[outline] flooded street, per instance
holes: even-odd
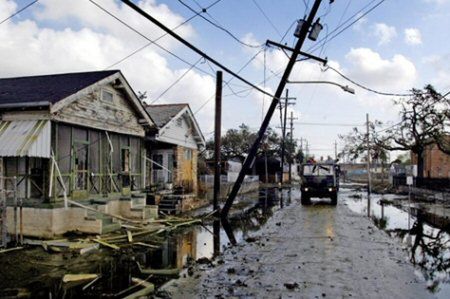
[[[253,283],[264,285],[269,295],[297,296],[282,283],[298,283],[296,289],[307,298],[315,292],[340,296],[344,294],[376,298],[382,288],[402,297],[409,292],[409,287],[400,288],[398,293],[393,292],[396,279],[404,280],[424,297],[448,298],[450,294],[450,264],[449,235],[445,228],[433,226],[419,204],[411,202],[411,213],[408,213],[408,196],[372,194],[370,201],[370,220],[375,226],[370,225],[368,218],[368,201],[366,192],[354,187],[341,189],[337,208],[329,205],[328,200],[313,199],[313,206],[300,206],[300,189],[285,189],[281,192],[276,188],[242,196],[231,214],[230,223],[237,246],[231,246],[227,233],[216,220],[179,230],[156,239],[143,239],[147,244],[154,244],[154,248],[132,247],[116,252],[105,249],[81,256],[68,254],[48,253],[36,247],[0,256],[2,267],[0,283],[2,297],[24,293],[36,298],[122,297],[133,291],[132,278],[137,277],[150,281],[158,287],[165,286],[158,296],[171,296],[181,298],[187,296],[205,298],[212,295],[204,286],[220,290],[216,295],[235,295],[248,298],[258,297],[258,292],[249,286]],[[61,277],[68,273],[97,273],[101,277],[92,284],[62,284]],[[171,280],[177,276],[151,276],[140,273],[139,266],[146,269],[181,269],[181,279]],[[355,285],[361,287],[363,291],[347,285],[349,278],[361,280]],[[200,215],[211,211],[209,206],[192,213]],[[386,269],[391,263],[400,268]],[[236,271],[235,275],[230,276],[229,271]],[[244,285],[235,285],[238,280]]]
[[[370,218],[367,218],[368,203],[366,194],[357,188],[341,188],[338,207],[330,206],[328,200],[313,199],[313,206],[300,206],[299,201],[299,193],[293,189],[292,204],[284,209],[276,208],[274,214],[261,229],[250,234],[249,242],[241,241],[236,247],[226,250],[219,263],[211,265],[200,265],[195,268],[196,275],[171,282],[163,288],[174,298],[196,297],[201,298],[234,296],[241,298],[268,298],[281,297],[310,298],[318,297],[395,298],[449,298],[449,269],[448,233],[420,219],[419,204],[411,204],[411,216],[407,211],[408,200],[406,196],[373,194],[370,201]],[[408,225],[412,230],[409,234]]]
[[[149,277],[140,273],[138,264],[144,269],[172,269],[176,268],[181,270],[197,260],[204,258],[210,259],[219,254],[230,245],[227,235],[221,226],[216,222],[210,221],[200,225],[177,230],[170,234],[162,235],[157,238],[143,238],[143,242],[153,245],[153,248],[141,247],[131,247],[118,251],[113,251],[104,248],[94,252],[83,255],[68,253],[50,253],[39,247],[33,247],[23,250],[0,255],[0,297],[16,296],[23,295],[35,298],[77,298],[81,296],[89,298],[107,297],[114,297],[119,298],[133,291],[132,277],[138,277],[149,280],[158,287],[175,277],[167,276],[157,276]],[[259,230],[276,210],[289,203],[289,199],[284,199],[287,203],[281,202],[278,189],[272,189],[266,194],[265,190],[240,196],[238,203],[239,210],[233,210],[230,224],[236,241],[240,243],[247,238],[248,234]],[[82,284],[63,284],[61,280],[66,273],[98,273],[100,278],[92,285]],[[193,212],[198,215],[209,213],[213,208],[206,207]],[[288,195],[290,191],[285,190],[284,198]],[[220,230],[218,234],[213,233]]]
[[[439,298],[450,298],[450,228],[447,223],[439,223],[436,218],[448,218],[450,211],[448,206],[440,204],[429,204],[410,202],[407,196],[388,194],[384,195],[372,194],[370,198],[370,217],[378,227],[401,242],[407,250],[409,260],[414,264],[416,269],[415,274],[426,282],[427,288]],[[342,189],[341,194],[345,204],[353,211],[363,215],[368,215],[368,208],[367,193],[363,191],[357,191],[350,189]],[[430,213],[424,214],[424,206],[429,207]]]

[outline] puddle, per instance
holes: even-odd
[[[422,204],[410,202],[407,196],[388,194],[384,195],[372,194],[369,201],[366,192],[342,188],[340,192],[340,197],[347,206],[353,211],[361,214],[370,216],[374,223],[393,237],[399,238],[404,246],[408,248],[408,259],[414,264],[416,269],[415,274],[426,282],[428,290],[438,298],[450,298],[450,239],[448,218],[450,211],[446,206],[432,203]]]
[[[133,285],[132,278],[136,277],[144,279],[148,276],[139,272],[137,262],[144,268],[161,269],[185,268],[190,261],[206,258],[210,259],[221,252],[231,244],[224,228],[218,226],[218,221],[204,226],[195,226],[176,231],[171,234],[165,236],[158,241],[159,249],[131,247],[116,253],[109,250],[102,250],[96,253],[73,257],[62,254],[48,254],[40,248],[34,248],[9,255],[8,260],[0,259],[2,266],[0,273],[0,297],[16,294],[18,290],[27,293],[33,298],[75,298],[122,297],[129,294],[122,291]],[[249,233],[260,229],[277,210],[290,205],[291,195],[299,197],[299,189],[280,191],[275,188],[241,196],[237,202],[239,212],[231,210],[230,226],[237,243],[244,241]],[[95,273],[100,274],[101,278],[86,289],[87,282],[77,286],[69,285],[62,285],[61,280],[62,276],[68,273]],[[153,283],[158,287],[170,279],[166,277],[150,277],[149,281]],[[208,207],[196,213],[212,211],[212,207]],[[143,240],[143,242],[152,243],[152,240]],[[28,262],[23,261],[37,262],[32,265]]]

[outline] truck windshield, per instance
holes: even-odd
[[[316,164],[313,164],[309,165],[304,165],[303,168],[303,175],[316,176],[322,176],[333,175],[333,165],[324,165]]]

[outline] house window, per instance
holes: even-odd
[[[184,152],[185,160],[191,160],[192,158],[192,150],[190,149],[185,149]]]
[[[180,118],[179,117],[176,121],[176,124],[178,127],[182,127],[182,119]]]
[[[102,101],[108,102],[109,103],[113,103],[113,93],[110,92],[105,90],[102,90],[101,97]]]

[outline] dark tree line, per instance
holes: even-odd
[[[241,124],[238,129],[230,129],[222,136],[221,145],[221,159],[224,161],[231,159],[238,159],[242,161],[244,160],[251,146],[256,138],[257,132],[252,132],[247,124]],[[282,139],[280,135],[271,128],[268,128],[264,141],[258,150],[257,156],[261,156],[266,155],[270,157],[281,157],[281,151]],[[285,157],[286,162],[291,162],[298,161],[302,156],[301,152],[297,151],[297,143],[295,139],[291,142],[289,137],[287,137],[285,143],[286,152]],[[214,139],[209,139],[206,144],[205,157],[213,157],[214,147]]]

